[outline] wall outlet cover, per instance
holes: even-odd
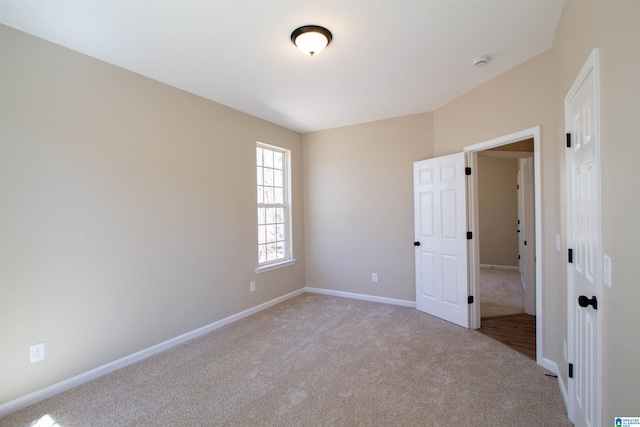
[[[38,344],[32,345],[30,348],[30,363],[34,363],[45,359],[45,343],[40,343]]]

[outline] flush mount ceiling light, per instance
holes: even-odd
[[[332,40],[332,35],[330,31],[323,27],[315,25],[305,25],[294,30],[291,35],[291,40],[298,48],[302,52],[307,55],[312,56],[319,54]]]

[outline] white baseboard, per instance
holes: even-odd
[[[569,417],[571,419],[571,415],[569,411],[570,405],[569,407],[569,402],[568,389],[561,377],[558,374],[558,378],[557,378],[560,390],[565,404],[565,408]]]
[[[551,372],[555,375],[558,375],[558,369],[557,364],[553,361],[547,358],[542,357],[542,361],[541,366]]]
[[[256,313],[305,292],[305,287],[259,305],[184,334],[93,369],[57,383],[0,405],[0,418],[25,407],[109,373],[124,367],[195,338],[215,330],[221,327]]]
[[[18,410],[112,372],[154,355],[168,349],[193,339],[236,321],[249,316],[305,292],[315,293],[402,306],[415,308],[415,302],[411,301],[360,294],[307,287],[292,292],[236,314],[230,316],[163,342],[75,376],[52,385],[12,400],[0,406],[0,418]]]
[[[559,374],[558,366],[557,363],[547,358],[542,358],[542,367],[548,370],[557,376],[557,380],[565,406],[568,415],[569,413],[569,406],[568,391],[567,387]]]
[[[415,301],[404,300],[382,297],[339,291],[317,288],[311,287],[307,287],[304,289],[308,292],[354,299],[382,303],[402,306],[414,308],[416,307]]]
[[[480,268],[494,269],[511,270],[519,271],[519,266],[512,266],[498,265],[484,264],[480,264]]]

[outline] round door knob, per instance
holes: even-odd
[[[419,241],[415,241],[417,242],[414,242],[414,246],[420,246],[421,243]]]
[[[595,309],[597,309],[597,299],[594,295],[591,299],[583,295],[580,295],[578,299],[578,303],[581,307],[585,308],[589,306],[590,305]]]

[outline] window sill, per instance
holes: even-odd
[[[272,264],[265,265],[257,268],[255,270],[256,274],[260,274],[269,271],[293,265],[297,262],[297,259],[292,259],[288,260]]]

